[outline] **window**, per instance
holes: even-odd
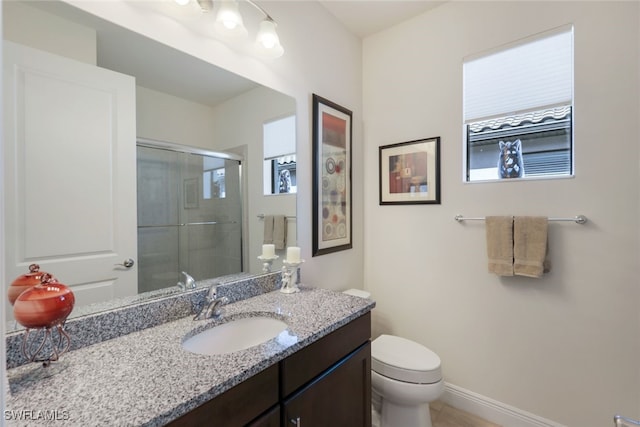
[[[573,30],[569,26],[516,43],[504,48],[466,59],[463,66],[464,82],[464,131],[466,143],[465,180],[469,182],[517,178],[573,176]]]
[[[265,123],[263,127],[264,161],[264,195],[291,193],[297,193],[296,170],[295,135],[295,116],[289,116],[284,118]]]
[[[203,156],[203,199],[207,200],[215,198],[226,198],[225,171],[226,173],[225,163],[225,159]]]
[[[297,188],[296,171],[296,155],[288,155],[271,160],[271,173],[270,194],[295,193]]]

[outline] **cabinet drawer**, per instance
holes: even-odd
[[[219,396],[207,402],[169,424],[171,427],[184,426],[224,425],[226,427],[244,426],[279,402],[278,390],[278,379],[279,365],[276,364],[230,389]]]
[[[371,314],[367,313],[345,325],[314,343],[295,353],[281,362],[281,397],[287,396],[331,367],[331,366],[369,340],[371,335]]]

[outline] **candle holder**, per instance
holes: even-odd
[[[58,324],[50,327],[32,328],[27,328],[24,335],[21,349],[24,356],[29,362],[42,362],[43,367],[48,367],[53,362],[59,360],[59,357],[69,349],[71,341],[62,324]]]
[[[272,265],[273,261],[279,258],[279,256],[275,255],[271,257],[266,257],[261,255],[257,257],[263,264],[262,272],[265,273],[270,273],[272,270]]]
[[[298,268],[305,260],[301,260],[298,262],[291,262],[284,259],[282,270],[282,284],[280,292],[288,294],[299,292],[300,290],[296,284],[298,275],[297,277]]]

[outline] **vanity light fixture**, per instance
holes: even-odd
[[[218,4],[214,26],[216,32],[224,38],[229,39],[243,39],[247,37],[248,32],[243,23],[243,19],[240,13],[238,0],[217,0]],[[254,46],[257,53],[261,56],[271,58],[277,58],[283,55],[284,51],[279,39],[276,29],[277,25],[275,21],[263,8],[251,0],[242,0],[257,9],[264,17],[259,25]],[[173,0],[180,5],[185,6],[191,1],[196,2],[202,12],[205,13],[213,11],[214,7],[214,0]]]

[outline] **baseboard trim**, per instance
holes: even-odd
[[[445,383],[445,390],[442,397],[439,400],[458,409],[471,413],[489,421],[507,427],[567,427],[558,423],[538,416],[503,403],[478,394],[449,383]]]

